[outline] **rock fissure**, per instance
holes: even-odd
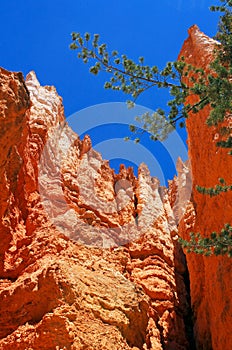
[[[194,334],[194,330],[193,315],[194,317],[193,311],[191,307],[191,297],[190,284],[189,273],[188,268],[186,263],[186,270],[184,274],[183,273],[184,282],[186,289],[187,294],[186,297],[189,307],[184,317],[184,321],[186,332],[187,337],[189,342],[189,349],[192,350],[196,350],[196,346]]]

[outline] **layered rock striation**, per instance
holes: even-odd
[[[81,141],[65,122],[62,103],[54,88],[40,85],[34,73],[30,73],[24,83],[22,75],[0,69],[0,109],[1,127],[0,184],[1,188],[0,221],[1,238],[0,243],[0,349],[52,349],[113,349],[142,349],[146,350],[171,349],[189,349],[188,327],[189,305],[185,282],[186,272],[185,259],[177,241],[177,228],[167,190],[160,187],[157,179],[151,178],[147,166],[141,165],[137,179],[130,168],[121,167],[119,174],[115,174],[101,155],[93,150],[88,135]]]

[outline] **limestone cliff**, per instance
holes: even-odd
[[[177,242],[177,229],[167,190],[160,187],[158,181],[150,176],[146,165],[141,165],[137,179],[131,170],[122,166],[119,174],[115,174],[97,152],[93,151],[88,135],[83,141],[65,124],[62,102],[53,87],[41,87],[33,71],[24,82],[22,75],[0,69],[0,116],[1,120],[0,187],[1,191],[0,204],[0,350],[21,349],[76,349],[127,350],[189,349],[189,305],[185,284],[186,270],[184,256]]]
[[[226,183],[231,184],[232,160],[228,154],[228,150],[217,147],[216,143],[220,138],[220,124],[216,127],[209,127],[205,124],[210,112],[210,108],[206,107],[197,114],[191,114],[187,120],[189,157],[191,162],[193,187],[192,201],[180,226],[180,234],[185,238],[189,238],[188,232],[199,232],[206,237],[213,231],[220,232],[226,222],[231,224],[232,210],[232,192],[222,193],[218,196],[212,198],[197,192],[196,185],[207,187],[214,187],[220,177],[225,179]],[[231,331],[232,313],[232,268],[231,259],[224,257],[205,257],[194,254],[187,254],[187,260],[190,277],[191,298],[194,317],[195,336],[198,349],[228,350],[232,349],[232,335]],[[209,65],[213,58],[213,53],[216,42],[200,32],[196,25],[189,29],[189,37],[185,42],[179,56],[184,56],[187,63],[209,70]],[[225,126],[230,127],[231,118],[227,118]]]

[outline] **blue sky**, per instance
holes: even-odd
[[[87,68],[76,57],[76,53],[68,49],[71,42],[71,31],[99,33],[103,42],[107,43],[111,50],[117,49],[121,54],[125,53],[131,58],[135,59],[141,55],[145,57],[145,63],[152,65],[164,66],[167,61],[175,60],[187,35],[187,30],[191,25],[196,24],[209,36],[213,36],[217,29],[218,15],[209,11],[209,5],[218,4],[219,0],[97,0],[8,0],[1,0],[0,43],[0,66],[13,71],[22,71],[25,77],[30,70],[34,70],[42,85],[54,85],[62,97],[67,117],[83,109],[95,105],[125,101],[128,97],[120,93],[104,90],[103,86],[106,76],[102,75],[95,77],[89,74]],[[101,124],[101,130],[98,122],[89,132],[93,138],[93,143],[96,144],[107,139],[111,140],[122,136],[122,129],[126,135],[128,128],[114,121],[113,129]],[[137,103],[152,109],[165,105],[165,93],[156,97],[151,91],[143,95]],[[175,167],[160,164],[164,167],[165,177],[171,178]],[[156,148],[145,140],[143,145],[154,154]],[[133,149],[128,152],[128,157],[122,156],[130,165],[129,153],[137,152]],[[167,154],[161,157],[166,164],[169,155]],[[161,146],[157,146],[159,150],[158,153],[162,155]],[[181,138],[185,140],[186,136],[182,131]],[[93,122],[95,117],[93,113]]]

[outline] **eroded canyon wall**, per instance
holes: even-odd
[[[209,237],[212,232],[220,232],[226,222],[231,224],[232,212],[232,192],[222,193],[215,197],[200,194],[196,189],[196,185],[207,187],[213,187],[219,183],[219,178],[224,178],[227,184],[231,184],[232,160],[227,150],[216,146],[216,142],[220,140],[220,131],[221,125],[209,127],[206,122],[210,112],[209,106],[196,114],[190,113],[189,117],[186,122],[188,134],[189,157],[192,169],[192,202],[189,206],[187,213],[180,226],[180,234],[185,238],[189,239],[189,232],[201,233],[205,237]],[[189,270],[192,306],[194,315],[195,335],[198,349],[228,350],[232,348],[232,335],[231,331],[232,317],[232,269],[231,258],[219,256],[206,257],[192,253],[187,255],[187,261]],[[189,29],[189,37],[184,43],[179,57],[184,56],[186,62],[210,72],[209,64],[214,59],[214,50],[216,42],[200,31],[196,25]],[[229,116],[223,126],[230,127],[232,120]]]
[[[140,165],[138,179],[133,175],[133,171],[122,166],[119,174],[115,174],[106,161],[91,148],[91,141],[87,135],[82,142],[64,121],[62,101],[53,87],[41,87],[33,71],[24,82],[22,75],[0,69],[1,142],[0,205],[0,251],[1,255],[0,280],[0,350],[17,349],[81,349],[143,350],[174,349],[188,349],[190,345],[187,332],[189,311],[188,298],[185,286],[185,259],[177,241],[177,228],[166,189],[160,187],[157,179],[151,178],[146,165]]]

